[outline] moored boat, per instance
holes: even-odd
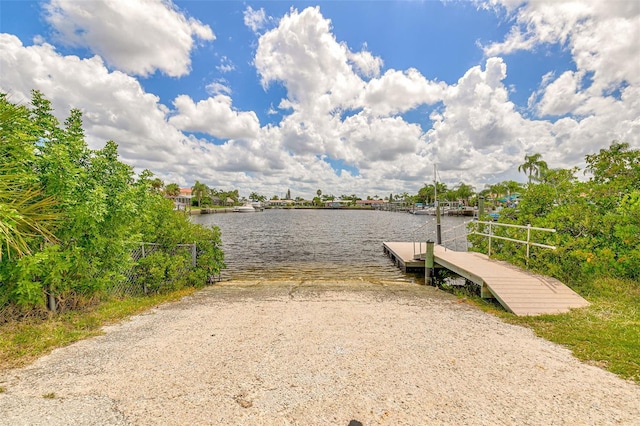
[[[234,212],[247,213],[255,212],[257,210],[250,204],[244,204],[243,206],[239,206],[234,208]]]

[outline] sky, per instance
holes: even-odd
[[[433,183],[436,164],[439,179],[452,188],[463,182],[480,191],[487,185],[506,180],[526,181],[526,176],[517,170],[526,155],[540,153],[551,168],[584,167],[584,156],[608,147],[615,139],[640,149],[640,3],[634,0],[525,2],[518,0],[330,1],[308,2],[268,1],[71,0],[0,0],[0,89],[13,103],[28,104],[32,88],[40,90],[50,100],[61,123],[73,107],[82,110],[87,144],[98,150],[110,139],[118,143],[120,158],[138,173],[147,168],[165,182],[190,187],[197,180],[212,188],[281,197],[290,189],[292,197],[313,198],[319,188],[324,194],[370,196],[418,192],[426,183]]]

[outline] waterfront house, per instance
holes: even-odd
[[[359,207],[382,208],[387,202],[388,201],[382,200],[357,200],[355,204]]]

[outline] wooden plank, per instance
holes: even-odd
[[[531,315],[550,314],[566,312],[573,308],[588,306],[588,302],[568,287],[556,279],[530,273],[507,263],[493,260],[482,254],[471,252],[459,252],[448,250],[441,246],[435,246],[434,254],[436,263],[477,284],[481,287],[481,297],[494,297],[509,311],[517,315]],[[424,261],[416,261],[414,251],[414,243],[408,242],[384,242],[385,252],[389,252],[391,256],[397,257],[405,266],[424,267]],[[420,247],[415,242],[415,248]]]

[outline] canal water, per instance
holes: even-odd
[[[293,209],[269,209],[262,212],[213,214],[192,216],[193,222],[208,226],[215,225],[220,228],[227,267],[222,273],[222,279],[290,279],[303,280],[344,279],[414,280],[422,279],[415,275],[402,273],[383,252],[382,242],[387,241],[418,241],[435,240],[435,217],[426,215],[413,215],[406,213],[365,210]],[[470,218],[452,217],[442,217],[443,240],[453,231],[446,231],[454,228],[461,229]]]

